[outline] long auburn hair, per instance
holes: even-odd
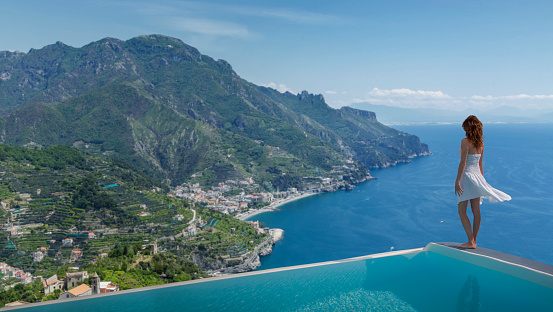
[[[480,149],[483,145],[483,125],[476,116],[472,115],[466,118],[462,125],[463,128],[466,132],[466,136],[469,141],[473,144],[476,149]]]

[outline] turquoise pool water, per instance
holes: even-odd
[[[455,259],[432,251],[422,251],[407,254],[330,264],[265,273],[261,270],[254,275],[247,275],[183,285],[125,293],[26,308],[18,311],[77,311],[81,312],[134,311],[327,311],[542,311],[550,311],[553,306],[553,288],[547,287],[503,273]]]

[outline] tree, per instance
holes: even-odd
[[[181,274],[177,274],[175,278],[175,282],[179,282],[191,280],[191,278],[190,274],[182,273]]]
[[[162,263],[156,263],[155,268],[156,269],[154,269],[157,274],[161,274],[164,273],[164,268]]]
[[[28,302],[34,302],[36,300],[36,296],[34,294],[31,290],[27,290],[23,295],[22,300]]]
[[[135,244],[133,247],[136,253],[135,254],[142,250],[142,245],[140,244]]]
[[[65,268],[65,266],[61,266],[63,267],[59,267],[56,274],[57,274],[58,278],[60,278],[65,277],[66,273]]]

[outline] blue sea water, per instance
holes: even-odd
[[[378,179],[360,184],[355,190],[320,194],[296,201],[281,207],[280,211],[261,214],[252,218],[265,222],[268,226],[285,230],[284,238],[275,244],[272,254],[261,258],[262,269],[333,260],[394,250],[422,247],[431,242],[465,242],[467,238],[459,220],[454,192],[454,183],[459,161],[457,150],[465,133],[459,125],[396,126],[400,130],[417,135],[430,146],[432,155],[413,159],[410,164],[401,164],[392,168],[372,170],[372,175]],[[482,224],[478,238],[478,245],[553,265],[553,124],[491,124],[484,126],[485,143],[484,162],[484,176],[492,186],[511,195],[513,200],[501,203],[490,203],[485,200],[482,206]]]

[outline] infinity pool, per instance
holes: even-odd
[[[495,255],[469,253],[438,244],[430,244],[425,248],[374,255],[338,261],[248,273],[169,285],[165,287],[152,287],[123,292],[113,295],[92,296],[77,300],[58,301],[53,304],[42,304],[24,308],[20,311],[77,311],[81,312],[134,311],[329,311],[551,311],[553,307],[553,277],[550,266],[538,264],[538,268],[519,263],[512,263]]]

